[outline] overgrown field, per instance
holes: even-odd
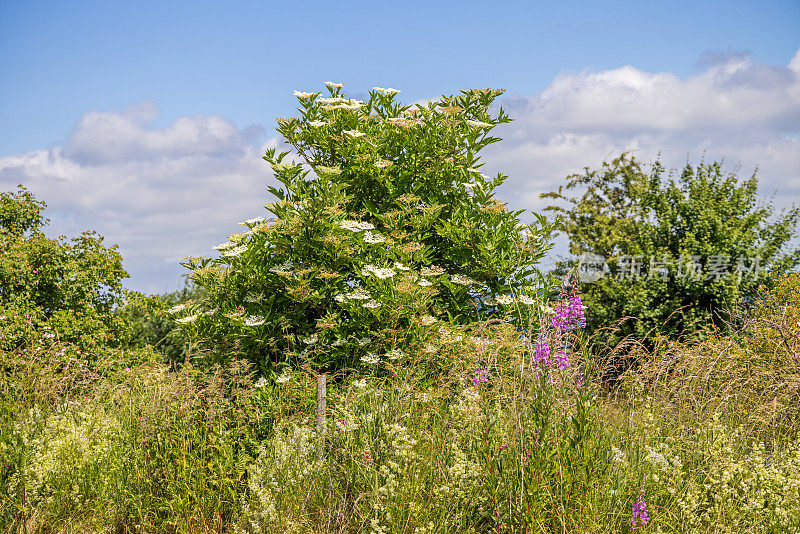
[[[389,363],[371,373],[345,370],[329,376],[325,435],[315,431],[315,373],[296,371],[276,382],[255,379],[248,363],[236,362],[204,372],[187,365],[171,370],[154,350],[106,350],[94,357],[79,353],[45,325],[18,353],[3,355],[0,517],[5,532],[620,532],[632,529],[653,532],[800,532],[800,443],[797,436],[800,339],[800,275],[785,276],[737,332],[717,333],[701,343],[674,343],[655,337],[648,351],[635,339],[604,353],[577,331],[570,333],[570,365],[544,366],[535,349],[512,325],[501,321],[463,326],[441,324],[436,341],[396,365]],[[600,380],[623,357],[639,362],[616,381]]]

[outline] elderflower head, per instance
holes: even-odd
[[[349,220],[342,220],[337,223],[343,229],[351,231],[356,232],[364,230],[371,230],[375,228],[372,224],[364,222],[355,221]]]
[[[368,300],[362,304],[364,308],[374,309],[380,307],[380,303],[374,300]]]
[[[451,282],[455,284],[464,285],[474,285],[478,283],[476,281],[464,275],[456,274],[451,277]]]
[[[382,94],[383,95],[387,96],[391,96],[397,94],[402,91],[393,88],[389,88],[373,87],[373,90]]]
[[[308,126],[315,127],[315,128],[322,127],[329,123],[325,122],[327,121],[317,120],[311,120],[306,123]]]
[[[388,160],[381,160],[376,162],[375,161],[374,166],[377,168],[385,168],[390,166],[394,163]]]
[[[211,247],[215,250],[222,251],[230,248],[231,247],[235,244],[231,242],[227,242]]]
[[[260,326],[265,324],[266,320],[264,317],[251,315],[245,319],[245,326]]]
[[[186,308],[186,304],[179,304],[175,306],[174,306],[168,310],[168,313],[173,314],[178,312],[181,311]]]
[[[433,265],[427,267],[423,267],[420,272],[422,276],[439,276],[445,274],[445,270],[443,268]]]
[[[495,303],[503,305],[509,305],[513,303],[514,302],[514,298],[512,296],[508,295],[497,295],[494,300]]]
[[[238,256],[247,251],[247,245],[242,245],[237,247],[221,251],[221,255],[227,257],[234,257]]]
[[[373,353],[369,353],[369,354],[362,356],[360,359],[362,362],[370,364],[378,363],[379,361],[379,357]]]
[[[393,277],[397,274],[393,269],[389,268],[380,268],[373,265],[365,265],[364,270],[365,274],[372,274],[381,279],[384,279]]]
[[[186,324],[194,321],[200,316],[198,315],[193,315],[178,319],[177,318],[176,322],[182,324]]]
[[[260,377],[254,384],[254,387],[259,389],[264,387],[267,385],[267,381],[264,377]]]
[[[291,169],[295,167],[295,163],[277,163],[272,165],[273,170],[280,172],[281,171]]]
[[[520,303],[527,305],[535,305],[536,303],[535,299],[534,299],[527,295],[520,295],[518,299]]]
[[[347,295],[347,298],[357,300],[364,300],[371,299],[370,293],[365,290],[361,288],[359,288]]]
[[[430,315],[425,315],[421,317],[420,318],[420,323],[423,325],[428,326],[433,324],[437,322],[438,320],[434,317]]]
[[[365,337],[358,340],[357,339],[357,344],[360,346],[364,346],[370,343],[371,341],[372,340],[368,337]]]
[[[483,128],[490,128],[493,126],[490,124],[485,122],[473,120],[467,120],[464,122],[469,125],[474,127]]]
[[[405,266],[401,263],[399,262],[395,262],[394,264],[394,268],[401,271],[408,271],[411,269],[410,268]]]
[[[429,287],[433,285],[429,280],[422,278],[416,283],[421,287]]]
[[[294,267],[291,262],[285,261],[269,269],[270,272],[275,273],[286,272],[291,271]]]
[[[394,349],[390,351],[384,355],[390,360],[396,360],[405,356],[405,353],[400,349]]]
[[[366,380],[365,378],[361,378],[363,379],[355,380],[353,383],[354,386],[358,388],[364,388],[366,385]]]
[[[387,240],[383,236],[370,232],[371,231],[366,231],[363,237],[364,241],[369,244],[377,244],[385,242]]]
[[[293,91],[293,96],[295,96],[299,98],[309,98],[315,95],[316,93],[298,91],[297,90]]]
[[[354,130],[344,130],[343,133],[353,138],[357,138],[366,135],[362,132],[361,132]]]
[[[318,340],[318,334],[315,333],[306,337],[300,338],[300,341],[305,344],[312,344],[317,342]]]
[[[329,81],[327,81],[326,80],[325,85],[332,88],[342,88],[343,86],[343,84],[341,83],[337,83]]]
[[[290,381],[291,377],[290,372],[289,374],[288,370],[283,372],[280,376],[276,378],[276,382],[279,383],[286,383]]]

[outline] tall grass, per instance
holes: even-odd
[[[639,344],[598,352],[596,340],[573,339],[570,367],[537,372],[529,344],[507,323],[447,328],[435,345],[383,369],[344,370],[330,377],[327,426],[323,435],[316,433],[314,406],[315,375],[297,370],[287,383],[256,384],[248,365],[238,362],[202,372],[188,366],[175,372],[146,359],[124,368],[131,355],[117,354],[120,364],[97,370],[64,365],[59,346],[7,360],[0,394],[2,419],[0,482],[0,518],[5,532],[352,532],[399,533],[490,532],[616,532],[638,530],[657,532],[800,532],[800,444],[797,437],[799,368],[796,356],[799,345],[791,293],[758,314],[736,335],[715,334],[701,343],[676,343],[655,337],[648,352]],[[600,381],[621,351],[637,363],[612,386]],[[324,455],[317,458],[315,445],[322,440]],[[488,380],[474,380],[476,366]]]

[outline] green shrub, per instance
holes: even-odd
[[[433,323],[439,319],[462,323],[513,312],[527,318],[528,310],[552,284],[534,267],[545,254],[550,226],[540,217],[541,227],[521,225],[516,213],[494,198],[494,190],[507,178],[500,174],[491,179],[480,172],[479,150],[500,139],[487,135],[492,126],[510,121],[501,110],[497,117],[490,116],[487,109],[502,91],[488,89],[467,91],[423,106],[403,106],[394,101],[396,90],[374,88],[367,103],[345,98],[339,84],[327,84],[331,96],[323,99],[319,93],[298,93],[300,117],[278,120],[280,133],[303,161],[290,163],[287,154],[270,149],[265,157],[284,189],[269,188],[278,200],[266,206],[273,219],[257,218],[241,223],[249,229],[217,247],[221,258],[195,258],[185,263],[205,297],[180,311],[188,334],[201,344],[210,362],[235,356],[250,359],[266,371],[288,364],[331,370],[391,360],[421,346],[433,333]]]

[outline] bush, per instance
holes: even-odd
[[[664,169],[658,160],[646,171],[642,164],[626,153],[597,169],[568,177],[566,189],[586,188],[581,197],[562,195],[562,189],[541,196],[568,202],[568,207],[551,206],[546,209],[561,214],[560,227],[570,238],[570,253],[582,259],[568,262],[566,267],[607,261],[612,277],[600,272],[584,273],[582,292],[588,312],[588,329],[594,333],[625,318],[634,318],[621,326],[612,345],[630,334],[641,340],[653,332],[661,332],[674,339],[684,334],[698,340],[716,327],[723,327],[731,318],[729,311],[740,303],[755,298],[759,285],[770,283],[769,270],[781,271],[793,268],[800,260],[800,249],[784,252],[785,246],[793,237],[800,214],[800,208],[792,207],[773,222],[771,206],[757,206],[757,179],[755,175],[741,182],[734,173],[724,175],[719,162],[686,165],[678,179],[663,180]]]
[[[283,365],[309,365],[316,369],[336,369],[392,361],[423,345],[431,337],[439,319],[460,323],[515,312],[525,321],[531,307],[552,284],[534,267],[548,249],[549,224],[541,217],[538,226],[522,226],[516,213],[494,198],[494,190],[507,178],[500,173],[494,179],[481,174],[478,150],[500,139],[487,135],[492,126],[509,121],[501,109],[497,117],[490,116],[487,109],[502,91],[488,89],[467,91],[423,106],[404,106],[393,101],[397,90],[374,88],[367,103],[345,98],[339,84],[327,83],[330,97],[322,98],[319,93],[298,93],[300,117],[278,120],[280,132],[303,161],[290,163],[287,152],[268,151],[264,157],[285,189],[269,188],[278,200],[266,206],[273,218],[258,217],[241,223],[249,229],[217,247],[221,258],[195,258],[185,262],[195,283],[204,290],[204,299],[178,311],[184,315],[179,321],[203,348],[207,362],[241,356],[257,363],[265,373]]]

